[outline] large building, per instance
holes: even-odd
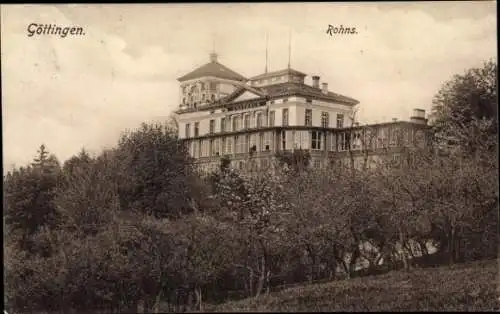
[[[248,79],[218,62],[217,54],[212,53],[208,63],[179,78],[180,86],[179,108],[176,112],[179,129],[179,138],[184,140],[189,149],[190,154],[203,169],[209,171],[218,168],[222,156],[229,156],[233,167],[246,170],[250,164],[254,167],[268,167],[278,152],[302,149],[310,152],[312,166],[317,168],[325,166],[354,160],[357,165],[368,158],[371,164],[383,152],[390,151],[396,159],[401,147],[418,143],[424,143],[427,125],[424,111],[416,108],[409,121],[398,121],[362,126],[352,120],[353,114],[359,102],[355,99],[330,91],[327,82],[320,82],[320,76],[312,76],[311,84],[306,84],[306,74],[291,68],[265,73]]]

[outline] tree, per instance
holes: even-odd
[[[63,172],[66,176],[70,176],[77,172],[78,172],[77,168],[83,168],[82,170],[88,167],[93,160],[93,159],[85,149],[82,149],[79,153],[79,154],[68,159],[63,165]]]
[[[58,222],[58,218],[53,201],[56,193],[56,189],[61,180],[61,173],[59,163],[56,158],[47,151],[43,144],[39,151],[39,156],[35,158],[31,166],[24,168],[15,169],[4,177],[5,195],[5,221],[9,228],[13,232],[22,234],[21,239],[21,245],[23,249],[30,250],[30,239],[41,227],[46,226],[55,227]]]
[[[162,218],[167,217],[171,218],[178,217],[183,214],[192,212],[202,205],[202,201],[194,198],[193,183],[197,180],[197,176],[185,146],[180,142],[174,134],[163,126],[142,124],[140,128],[134,131],[123,134],[115,151],[119,166],[118,175],[120,201],[122,210],[138,210]]]
[[[166,124],[166,128],[173,133],[177,135],[178,129],[179,131],[179,126],[176,115],[173,113],[171,113],[168,117]]]
[[[221,173],[215,189],[216,196],[222,209],[219,215],[220,219],[234,226],[234,240],[237,244],[234,254],[235,258],[233,265],[235,269],[241,270],[246,278],[245,286],[250,296],[258,296],[269,283],[272,271],[271,264],[272,252],[275,247],[276,243],[281,243],[283,216],[286,209],[279,175],[270,177],[267,173],[257,172],[247,175],[243,175],[232,169],[228,169]]]
[[[102,231],[108,227],[112,220],[113,216],[117,214],[120,210],[119,196],[117,187],[119,182],[116,174],[119,168],[116,158],[105,153],[100,156],[94,161],[83,150],[78,156],[73,157],[66,162],[64,166],[65,172],[65,179],[58,189],[54,202],[57,211],[62,219],[61,226],[70,231],[75,233],[77,238],[84,238]]]
[[[469,69],[464,74],[455,76],[444,84],[433,100],[433,104],[431,116],[436,137],[441,141],[451,141],[457,144],[468,153],[473,152],[487,140],[489,149],[495,149],[498,125],[497,116],[498,112],[497,89],[497,63],[491,60],[484,63],[483,67]]]

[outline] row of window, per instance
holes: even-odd
[[[217,82],[201,82],[182,87],[182,90],[183,94],[199,92],[197,91],[203,91],[207,90],[214,91],[217,89]]]
[[[253,81],[252,80],[251,85],[257,85],[271,83],[281,81],[286,81],[287,77],[288,76],[277,76],[271,78]],[[295,82],[303,82],[303,78],[299,76],[291,76],[290,79],[290,81]]]
[[[220,132],[237,131],[244,129],[248,129],[252,127],[251,123],[250,114],[245,114],[243,117],[239,116],[232,117],[232,124],[230,118],[220,118]],[[328,128],[329,126],[329,112],[321,112],[321,127]],[[286,108],[282,110],[282,126],[289,126],[289,109]],[[305,120],[304,122],[305,126],[312,126],[312,109],[306,109],[305,114]],[[255,115],[255,127],[259,128],[263,126],[263,117],[262,113],[258,112]],[[344,114],[337,114],[337,128],[343,128]],[[216,122],[214,118],[209,121],[209,133],[211,134],[215,133]],[[269,126],[275,126],[275,110],[269,112]],[[199,136],[199,122],[194,122],[194,137]],[[185,134],[186,138],[190,138],[190,130],[191,126],[189,123],[185,125]]]
[[[359,150],[366,146],[369,149],[382,148],[393,146],[397,146],[403,143],[408,145],[411,134],[409,130],[405,130],[402,140],[393,133],[389,138],[385,137],[381,138],[370,138],[365,134],[358,132],[353,133],[343,132],[336,134],[327,135],[322,131],[302,131],[282,130],[276,138],[278,149],[282,150],[301,149],[321,150],[338,151]],[[228,137],[197,141],[192,143],[191,151],[193,158],[201,157],[216,156],[225,154],[242,153],[247,153],[251,151],[270,151],[275,144],[275,140],[272,132],[262,132],[257,134],[246,134]]]
[[[329,126],[329,113],[327,112],[322,112],[321,115],[321,127],[326,128],[330,127]],[[305,126],[312,126],[312,109],[306,109],[305,112],[305,120],[304,122]],[[344,126],[344,115],[342,114],[337,114],[336,127],[339,128],[343,128]]]
[[[249,161],[241,160],[232,161],[231,163],[231,167],[237,169],[242,170],[246,168],[244,167],[252,168],[256,170],[259,169],[268,169],[271,164],[269,160],[267,159],[257,159]],[[201,164],[200,166],[204,171],[208,172],[212,172],[216,171],[219,167],[219,163],[211,163],[209,164]],[[250,163],[252,164],[247,164]]]
[[[199,100],[200,102],[211,101],[215,101],[216,97],[215,94],[201,94],[201,97],[195,94],[196,95],[190,95],[186,98],[187,97],[183,97],[182,102],[184,105],[189,102],[190,103],[194,103],[194,102]]]
[[[237,135],[239,136],[221,138],[191,142],[190,152],[193,158],[215,156],[221,156],[226,154],[241,153],[246,153],[260,151],[270,151],[272,143],[272,133],[268,132],[258,134],[246,135]]]
[[[355,169],[362,169],[363,166],[370,168],[376,167],[382,160],[374,159],[370,155],[366,161],[363,156],[362,158],[358,157],[351,161],[350,158],[344,158],[332,161],[332,165],[342,168],[350,168],[353,160]],[[245,169],[246,166],[249,169],[267,169],[271,164],[268,159],[264,158],[265,159],[255,159],[250,161],[238,160],[231,161],[231,167],[241,170]],[[391,165],[395,167],[407,166],[415,163],[415,156],[412,154],[404,157],[398,154],[393,154],[391,160]],[[316,169],[321,169],[324,163],[324,160],[314,158],[311,163],[311,166]],[[204,164],[200,166],[207,171],[215,171],[219,165],[218,163],[214,163],[210,164]]]

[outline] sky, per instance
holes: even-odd
[[[3,159],[4,171],[30,163],[42,143],[63,162],[84,148],[95,154],[116,144],[121,132],[136,127],[143,122],[164,121],[178,105],[179,93],[177,78],[208,62],[210,53],[214,47],[221,63],[247,77],[261,74],[265,67],[266,33],[269,37],[269,67],[271,71],[286,68],[288,61],[288,40],[291,32],[291,67],[307,74],[306,83],[311,84],[311,75],[319,75],[322,82],[327,82],[331,91],[360,100],[358,118],[361,123],[384,122],[393,118],[408,119],[414,107],[430,111],[432,98],[444,82],[472,67],[480,67],[485,60],[496,59],[496,1],[445,2],[337,3],[143,4],[1,5],[1,51]],[[62,27],[81,26],[86,35],[61,37],[53,35],[28,36],[27,28],[30,23],[55,24]],[[326,33],[329,24],[338,27],[356,27],[357,35],[330,35]]]

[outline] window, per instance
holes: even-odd
[[[225,122],[226,124],[225,118],[221,118],[220,122],[221,132],[225,132]]]
[[[269,114],[269,126],[274,126],[275,122],[275,111],[270,111]]]
[[[199,142],[197,141],[193,141],[193,157],[196,158],[200,157],[200,151]]]
[[[189,148],[189,152],[190,156],[194,158],[195,157],[196,147],[196,142],[194,141],[190,143]]]
[[[250,152],[250,135],[246,135],[245,137],[244,148],[244,152]]]
[[[287,149],[286,140],[286,131],[282,131],[281,134],[282,146],[282,150],[286,150]]]
[[[332,133],[331,135],[330,133],[330,151],[336,151],[336,134]]]
[[[195,137],[199,136],[199,122],[195,122],[194,127],[194,135]]]
[[[390,132],[390,141],[389,145],[392,146],[397,146],[400,141],[399,138],[399,130],[396,128],[392,128]]]
[[[200,156],[204,157],[208,157],[210,152],[210,148],[209,145],[210,145],[209,141],[205,140],[203,140],[202,143],[202,155]]]
[[[317,131],[312,131],[311,134],[311,149],[316,150],[321,150],[322,134],[321,132]]]
[[[215,144],[213,139],[211,139],[209,143],[209,146],[210,156],[215,156],[216,149]]]
[[[224,155],[226,148],[226,138],[221,138],[220,149],[220,154],[223,155]]]
[[[284,126],[288,126],[289,122],[289,110],[288,108],[284,108],[282,112],[282,125]]]
[[[260,133],[259,135],[259,139],[257,147],[258,147],[258,151],[263,151],[264,149],[264,133]]]
[[[247,113],[244,117],[244,128],[246,129],[250,128],[250,117]]]
[[[197,148],[198,148],[197,156],[200,157],[202,156],[202,141],[200,140],[196,142],[198,142]]]
[[[232,154],[232,138],[227,138],[226,141],[226,153],[228,154]]]
[[[404,128],[403,131],[403,142],[405,146],[409,145],[410,143],[411,134],[411,130],[407,128]]]
[[[242,152],[240,151],[241,147],[239,142],[239,138],[240,137],[236,136],[234,138],[234,153],[238,153]]]
[[[361,141],[362,134],[359,132],[355,132],[353,135],[352,141],[351,145],[353,150],[357,150],[362,149],[362,139]]]
[[[321,168],[321,160],[317,159],[315,159],[313,163],[314,168],[319,169]]]
[[[262,159],[260,163],[261,167],[261,169],[265,169],[268,168],[268,160],[266,159]]]
[[[215,119],[214,121],[213,119],[209,121],[209,133],[212,134],[215,132]]]
[[[233,131],[238,131],[240,129],[241,125],[241,117],[237,116],[233,117]]]
[[[245,150],[245,138],[242,136],[235,136],[235,153],[244,153],[248,152]]]
[[[343,128],[344,116],[343,114],[337,114],[337,128]]]
[[[348,150],[348,137],[347,133],[344,133],[344,132],[337,135],[337,145],[338,143],[337,150],[340,151],[344,151]]]
[[[271,132],[268,132],[264,133],[264,151],[270,151],[271,149],[271,138],[272,134]]]
[[[305,112],[305,125],[308,126],[312,126],[312,109],[306,109]]]
[[[386,148],[388,145],[388,139],[387,130],[384,128],[379,128],[377,134],[377,148]]]
[[[284,103],[288,102],[288,98],[284,98],[283,100],[283,104]]]
[[[310,103],[311,104],[312,103],[312,99],[306,99],[306,103]]]
[[[256,127],[258,128],[262,127],[262,115],[260,112],[256,114]]]
[[[329,113],[327,112],[322,112],[321,117],[321,126],[324,128],[328,128],[329,126]]]
[[[255,152],[257,149],[257,144],[256,142],[257,138],[257,134],[252,134],[250,137],[250,151]]]
[[[300,149],[302,147],[301,144],[301,135],[302,131],[294,131],[293,134],[293,145],[294,149]]]
[[[185,137],[188,138],[190,137],[190,125],[189,123],[185,125]]]
[[[271,103],[269,104],[274,104],[276,102],[273,100],[269,102]]]

